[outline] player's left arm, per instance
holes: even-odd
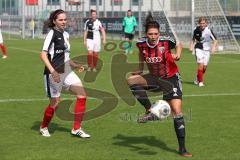
[[[173,57],[175,61],[176,59],[176,61],[180,60],[182,51],[183,46],[182,48],[182,43],[181,42],[177,42],[179,43],[177,44],[175,49],[176,51]]]
[[[211,32],[210,36],[213,42],[212,45],[211,49],[211,53],[214,54],[216,51],[217,46],[217,42],[218,42],[216,37],[212,30],[210,30]]]
[[[101,23],[100,21],[100,30],[102,34],[103,45],[104,44],[106,44],[106,33],[104,28]]]
[[[133,30],[132,34],[135,34],[137,25],[137,22],[135,16],[133,19],[133,25],[134,23],[133,27]]]
[[[84,67],[83,65],[77,63],[72,60],[69,60],[69,63],[72,69],[77,69],[79,73],[80,72],[83,72],[85,68]]]
[[[169,39],[169,48],[170,50],[175,49],[175,54],[171,54],[174,60],[176,61],[180,60],[182,51],[182,43],[179,41],[176,42],[174,39],[170,38]]]

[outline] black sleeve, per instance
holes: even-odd
[[[175,39],[171,38],[169,38],[168,41],[169,45],[169,49],[174,49],[176,47],[176,43]]]

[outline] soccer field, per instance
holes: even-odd
[[[90,80],[85,73],[79,74],[88,92],[87,109],[89,111],[98,110],[95,114],[87,114],[86,116],[89,120],[83,122],[83,127],[92,137],[89,139],[82,139],[71,136],[70,131],[72,127],[72,122],[61,113],[57,113],[50,124],[49,129],[52,136],[49,138],[42,137],[39,133],[39,128],[43,115],[44,110],[48,102],[44,89],[43,76],[43,64],[40,60],[39,56],[42,46],[43,40],[5,40],[9,57],[4,60],[0,59],[0,128],[0,160],[16,159],[23,160],[58,159],[106,160],[141,160],[145,159],[164,160],[169,160],[186,159],[179,156],[176,151],[178,146],[171,116],[163,121],[157,121],[144,124],[138,124],[135,119],[140,115],[144,113],[144,108],[137,103],[133,106],[129,106],[118,94],[116,83],[121,84],[125,84],[120,76],[126,77],[120,72],[112,72],[118,69],[112,67],[111,63],[117,54],[121,54],[120,50],[107,51],[103,51],[100,56],[103,63],[102,67],[95,79],[90,76]],[[215,55],[212,56],[210,62],[205,78],[205,87],[200,88],[192,84],[195,77],[196,65],[194,57],[185,49],[181,59],[178,63],[183,82],[183,110],[185,115],[186,129],[187,133],[186,144],[188,149],[193,155],[192,160],[234,160],[239,159],[240,135],[239,119],[240,107],[240,86],[238,78],[240,77],[240,55],[233,54]],[[81,56],[86,55],[86,50],[83,46],[82,40],[78,39],[71,39],[71,57]],[[106,105],[97,110],[98,106],[101,104],[101,100],[93,97],[104,98],[104,95],[108,95]],[[127,56],[129,63],[138,60],[137,54]],[[68,103],[73,97],[65,93],[62,98],[70,98]],[[128,90],[125,90],[126,94],[122,95],[127,99],[130,94]],[[101,91],[98,95],[94,95],[94,90]],[[116,80],[111,79],[111,74],[116,75]],[[155,96],[150,99],[154,100],[160,98]],[[120,58],[117,67],[121,66]]]

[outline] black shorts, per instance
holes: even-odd
[[[129,40],[133,40],[134,36],[134,34],[126,33],[125,34],[125,38],[128,38]]]
[[[174,76],[166,79],[162,79],[154,76],[150,74],[146,74],[141,76],[146,80],[148,85],[145,89],[151,92],[162,92],[163,94],[163,100],[180,99],[182,99],[182,85],[181,78],[179,73],[177,73]]]

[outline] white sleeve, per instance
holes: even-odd
[[[99,23],[99,29],[100,31],[103,27],[103,26],[100,20]]]
[[[50,30],[46,37],[44,42],[43,49],[41,50],[48,52],[48,50],[51,44],[53,37],[53,32],[54,34],[53,30]]]

